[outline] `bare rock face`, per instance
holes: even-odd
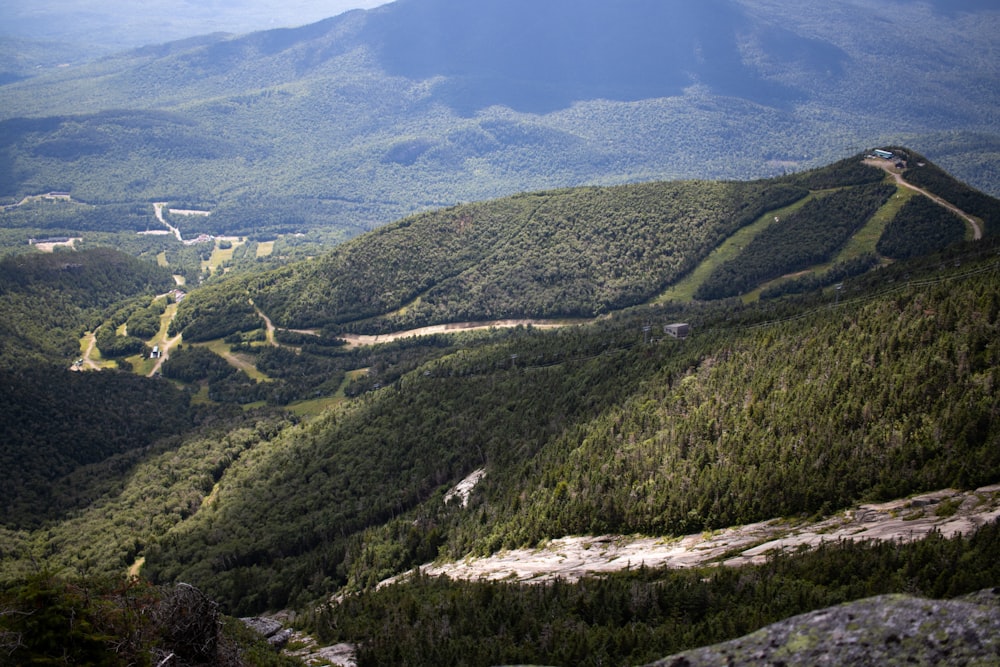
[[[247,617],[239,619],[247,626],[267,638],[269,638],[280,632],[284,626],[278,621],[270,618],[258,617]]]
[[[674,655],[659,661],[648,667],[769,666],[799,667],[829,665],[871,666],[908,665],[992,665],[1000,663],[1000,589],[994,589],[956,600],[933,600],[901,595],[883,595],[801,615],[772,625],[739,639]]]

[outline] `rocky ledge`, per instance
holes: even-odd
[[[957,666],[962,665],[1000,665],[1000,589],[993,589],[955,600],[933,600],[900,595],[878,596],[796,616],[769,626],[739,639],[670,656],[647,667],[748,667],[752,666],[795,667],[838,665],[882,667],[897,665]]]

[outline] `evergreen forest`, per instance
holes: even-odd
[[[136,652],[167,630],[144,624],[128,610],[172,604],[178,581],[193,585],[229,616],[297,609],[297,625],[324,641],[354,643],[358,664],[640,664],[683,649],[734,637],[795,613],[887,591],[951,597],[996,585],[996,524],[955,539],[936,535],[915,543],[836,543],[811,552],[775,554],[761,565],[673,570],[637,568],[606,576],[547,583],[486,582],[407,573],[419,566],[542,546],[564,536],[683,536],[779,518],[805,522],[857,506],[945,488],[975,490],[1000,480],[998,216],[1000,203],[952,179],[923,157],[909,151],[900,177],[971,214],[984,235],[950,212],[859,155],[818,169],[758,181],[678,181],[536,192],[415,214],[309,258],[211,265],[221,248],[217,243],[199,284],[180,285],[173,265],[136,246],[24,249],[1,261],[3,464],[0,589],[5,609],[27,609],[45,599],[51,612],[27,631],[14,614],[0,618],[0,630],[23,637],[81,617],[75,656],[110,655],[106,635],[134,626]],[[450,499],[449,490],[476,470],[484,472],[464,503]],[[47,656],[38,642],[18,648],[25,660]],[[430,325],[430,333],[395,338],[398,330]],[[688,323],[691,335],[675,339],[666,326]],[[735,293],[704,294],[713,285],[742,285]]]

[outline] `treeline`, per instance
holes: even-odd
[[[771,279],[827,261],[878,209],[896,191],[892,185],[869,184],[819,195],[781,220],[777,220],[761,232],[734,258],[717,267],[695,292],[695,298],[710,300],[740,295]]]
[[[916,543],[828,542],[806,553],[772,555],[765,564],[736,568],[718,567],[683,570],[641,568],[572,583],[559,582],[524,584],[495,581],[454,581],[444,577],[416,576],[362,595],[350,595],[327,605],[310,619],[312,628],[327,641],[348,641],[356,643],[358,667],[393,664],[424,665],[548,664],[565,666],[647,664],[681,651],[733,639],[790,616],[870,596],[893,593],[953,598],[1000,584],[1000,527],[992,522],[967,538],[945,538],[936,533]]]

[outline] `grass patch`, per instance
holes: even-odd
[[[274,241],[269,241],[265,242],[258,242],[255,257],[258,258],[267,257],[273,254],[274,246]]]
[[[214,248],[212,254],[208,260],[202,263],[202,271],[213,275],[228,262],[232,260],[235,249],[246,242],[242,239],[227,238],[225,239],[216,239]],[[223,241],[230,243],[228,248],[221,248],[220,246]]]
[[[347,372],[341,384],[333,395],[295,402],[286,406],[289,411],[302,418],[309,419],[320,415],[327,410],[342,404],[348,400],[345,390],[349,383],[368,374],[369,369],[365,368]]]
[[[207,383],[200,383],[198,391],[192,395],[191,402],[192,405],[213,405],[216,403],[209,398],[209,389]]]
[[[913,197],[919,195],[915,191],[902,187],[898,187],[896,192],[872,217],[861,229],[850,238],[848,242],[835,258],[834,262],[841,262],[853,259],[864,254],[875,254],[877,243],[889,222],[894,218],[902,207]]]
[[[935,510],[935,515],[939,517],[945,518],[953,516],[957,513],[964,500],[962,497],[955,497],[953,498],[947,498],[939,503]]]
[[[244,372],[252,379],[258,382],[268,382],[272,379],[257,369],[250,359],[242,355],[236,354],[231,351],[231,346],[220,339],[198,344],[205,347],[226,360],[232,366]]]
[[[98,347],[93,343],[95,335],[93,332],[87,332],[80,340],[81,357],[84,361],[94,365],[99,369],[105,369],[116,368],[117,364],[114,360],[108,360],[103,358]],[[82,368],[86,369],[89,364],[85,363]]]
[[[319,416],[329,409],[337,406],[348,400],[342,396],[336,396],[324,397],[295,402],[287,406],[287,410],[299,417],[305,419],[311,419]]]

